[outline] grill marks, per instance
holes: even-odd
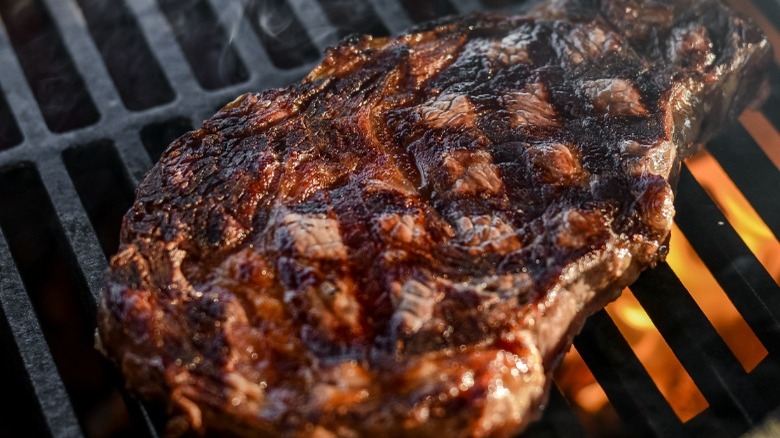
[[[633,242],[661,238],[640,227],[669,228],[651,218],[669,212],[667,184],[663,177],[629,177],[614,157],[617,147],[604,139],[631,140],[642,157],[642,147],[663,135],[662,119],[646,116],[660,111],[652,74],[636,77],[639,58],[615,48],[608,32],[564,46],[575,25],[477,14],[397,39],[353,37],[328,52],[322,64],[296,86],[238,98],[198,130],[175,141],[138,191],[138,200],[126,223],[124,239],[155,247],[149,266],[116,258],[114,286],[120,290],[103,311],[102,336],[123,336],[116,312],[126,300],[137,305],[132,288],[141,274],[166,292],[202,293],[188,317],[219,341],[216,346],[188,343],[183,352],[167,352],[164,380],[182,366],[171,359],[194,352],[213,365],[201,368],[225,394],[197,396],[205,383],[165,382],[171,387],[189,388],[185,394],[174,391],[172,402],[191,414],[197,405],[231,404],[215,408],[214,430],[235,419],[293,434],[312,423],[324,428],[353,427],[357,434],[427,426],[490,435],[494,418],[522,423],[545,389],[543,369],[570,335],[565,330],[585,305],[600,306],[603,301],[566,302],[558,313],[546,313],[563,294],[551,293],[580,280],[572,294],[597,293],[624,283],[632,257],[646,257],[640,264],[653,262],[659,242],[652,240],[639,256]],[[121,339],[112,343],[115,357],[133,349]],[[156,370],[141,368],[131,373],[143,381]],[[177,319],[183,316],[167,307],[160,310]],[[268,387],[257,388],[246,381],[265,381]],[[601,93],[604,87],[620,88],[621,93]]]
[[[509,113],[511,126],[516,129],[523,129],[532,130],[537,129],[556,128],[561,126],[557,118],[557,113],[555,109],[551,104],[549,100],[549,95],[543,83],[529,83],[520,91],[512,91],[506,94],[504,98],[504,102]]]
[[[595,218],[591,207],[574,209],[562,216],[541,217],[550,206],[561,204],[565,191],[580,187],[584,190],[593,177],[583,161],[588,145],[580,145],[567,134],[571,120],[589,108],[595,108],[605,117],[628,117],[639,119],[647,116],[646,97],[629,81],[609,76],[620,72],[605,72],[607,78],[584,83],[585,92],[577,93],[574,85],[567,86],[561,66],[549,60],[552,49],[546,41],[537,41],[528,34],[551,40],[550,33],[560,32],[561,40],[578,29],[548,29],[536,23],[540,29],[526,29],[497,37],[494,33],[484,40],[471,39],[449,67],[427,82],[432,98],[405,108],[391,110],[385,116],[398,149],[404,149],[420,175],[418,190],[431,198],[436,211],[421,211],[417,214],[400,213],[382,217],[376,232],[391,245],[395,242],[413,246],[417,241],[431,253],[444,257],[461,257],[465,254],[495,254],[504,269],[527,263],[532,254],[525,254],[523,248],[535,231],[543,222],[563,249],[589,244],[600,245],[608,235],[601,229],[589,231]],[[398,339],[430,338],[442,297],[432,292],[445,286],[432,284],[423,272],[412,276],[390,277],[389,289],[394,311],[388,325],[378,324]],[[577,61],[585,70],[597,55],[618,50],[615,36],[601,31],[593,41],[575,41]],[[503,68],[480,83],[465,73],[470,68],[484,69],[485,65]],[[432,240],[425,226],[435,219],[447,221],[443,240]],[[586,92],[591,84],[610,88],[610,93]],[[520,210],[510,211],[509,205],[523,205]],[[501,91],[498,98],[489,96],[497,89]],[[489,211],[496,216],[479,215],[483,211]],[[580,96],[580,101],[571,103],[572,96]],[[556,89],[549,88],[547,82],[556,84]],[[467,211],[473,212],[472,216],[460,216]],[[508,220],[499,219],[502,211]],[[377,257],[399,257],[386,254]],[[567,52],[558,56],[574,56]],[[450,200],[447,204],[437,198]]]
[[[628,118],[626,131],[639,132],[640,138],[656,133],[657,120],[648,119],[648,104],[659,96],[620,77],[626,67],[597,71],[598,57],[610,53],[615,56],[622,52],[618,36],[601,30],[585,41],[585,32],[593,32],[592,25],[561,24],[556,28],[544,23],[513,22],[514,29],[491,28],[482,39],[478,28],[452,64],[428,82],[426,87],[432,97],[417,106],[416,122],[411,125],[403,121],[393,124],[394,119],[416,119],[409,109],[395,109],[388,116],[397,144],[408,151],[420,174],[420,191],[431,194],[433,205],[451,205],[437,203],[436,198],[448,199],[472,212],[501,210],[508,205],[526,205],[521,211],[505,212],[524,221],[537,217],[567,189],[586,187],[591,178],[597,178],[602,167],[592,166],[591,161],[603,167],[604,157],[590,153],[600,146],[587,140],[596,136],[576,134],[590,128],[579,124],[585,122],[611,129],[613,117]],[[560,58],[577,57],[577,72],[566,72]],[[567,41],[566,45],[551,46],[551,41]],[[439,209],[439,214],[449,218],[447,211]],[[537,204],[540,185],[542,203]],[[637,61],[630,59],[627,63],[632,66]]]
[[[630,81],[625,79],[597,79],[599,80],[585,81],[582,85],[582,89],[585,95],[591,99],[591,103],[595,109],[605,114],[616,116],[631,116],[642,117],[648,115],[648,111],[642,103],[640,93]]]
[[[442,297],[434,291],[443,289],[425,271],[388,273],[400,260],[418,257],[436,265],[436,258],[459,258],[472,254],[494,254],[496,263],[508,268],[532,255],[522,253],[539,220],[547,222],[561,247],[577,247],[593,216],[589,209],[574,209],[566,215],[541,218],[550,205],[559,205],[567,189],[586,186],[592,176],[583,163],[582,146],[566,137],[571,119],[585,108],[598,108],[605,116],[640,117],[647,115],[639,89],[622,79],[593,80],[594,84],[620,88],[623,93],[576,93],[574,88],[561,85],[562,69],[549,55],[554,52],[547,42],[528,37],[549,38],[557,30],[534,24],[537,28],[472,39],[463,47],[459,37],[427,41],[425,36],[407,46],[382,46],[369,40],[354,42],[378,51],[373,62],[350,65],[350,70],[359,68],[357,94],[333,87],[309,103],[306,134],[312,143],[312,161],[321,163],[321,157],[340,156],[341,165],[355,170],[355,181],[365,181],[362,189],[349,181],[322,183],[331,187],[326,203],[337,214],[330,226],[323,226],[319,237],[299,231],[288,235],[298,235],[299,252],[332,250],[338,261],[350,260],[351,271],[360,272],[375,262],[385,270],[375,278],[355,279],[345,272],[341,282],[324,280],[314,288],[330,314],[336,315],[334,295],[344,293],[358,301],[342,300],[342,305],[371,309],[372,323],[360,318],[370,337],[412,340],[415,333],[427,339],[435,334],[434,323]],[[425,54],[436,56],[460,47],[451,64],[435,76],[426,80]],[[612,36],[601,33],[591,47],[580,41],[580,64],[586,67],[594,52],[611,50]],[[405,93],[412,84],[399,81],[406,71],[419,72],[410,77],[422,82],[431,97],[422,101]],[[353,106],[359,99],[369,110],[346,116],[334,111]],[[470,68],[496,72],[480,83],[465,73]],[[356,327],[357,320],[335,322],[321,316],[313,323],[336,327],[340,324]],[[433,209],[412,205],[418,193],[431,197]],[[367,156],[353,164],[343,158],[358,149]],[[371,208],[387,212],[390,205],[397,205],[395,213],[385,213],[371,221]],[[387,174],[386,160],[397,163],[402,173]],[[297,225],[332,219],[295,217]],[[376,69],[392,58],[395,71],[387,72]],[[352,236],[374,235],[372,242],[356,241]],[[562,104],[563,97],[581,96],[579,102]],[[347,126],[363,126],[359,132],[340,131]],[[562,29],[560,39],[572,30]],[[615,102],[600,102],[608,96]],[[361,292],[351,292],[354,283]],[[332,99],[344,100],[335,106]],[[557,90],[546,84],[555,82]],[[523,206],[519,211],[508,206]]]
[[[433,128],[461,128],[466,129],[473,128],[475,123],[475,116],[473,108],[468,98],[463,95],[445,93],[444,92],[430,101],[422,105],[420,112],[424,122]]]
[[[466,31],[450,29],[445,39],[425,32],[418,40],[388,46],[383,40],[359,39],[335,50],[367,51],[351,65],[328,66],[328,60],[295,91],[307,96],[310,89],[319,90],[297,104],[304,116],[286,120],[291,114],[278,99],[269,115],[287,114],[278,118],[263,148],[276,151],[275,161],[282,164],[274,181],[286,181],[274,209],[262,223],[271,227],[279,255],[261,253],[262,260],[279,257],[278,264],[267,266],[289,291],[283,300],[297,310],[304,343],[325,357],[347,339],[411,339],[416,332],[426,339],[440,335],[434,327],[442,297],[438,292],[453,285],[437,284],[426,271],[394,272],[392,267],[416,259],[429,266],[446,265],[448,260],[480,255],[472,268],[453,274],[453,278],[484,275],[485,266],[499,265],[510,270],[532,257],[523,250],[537,230],[547,208],[562,202],[563,189],[585,185],[589,180],[580,145],[564,138],[573,111],[570,105],[561,105],[561,95],[578,96],[567,89],[552,89],[546,84],[559,82],[561,66],[550,62],[550,45],[527,35],[548,38],[553,30],[536,23],[537,30],[521,24],[522,33],[491,29],[486,39],[473,38],[464,46]],[[559,223],[550,234],[567,243],[588,224],[587,214],[575,209]],[[638,113],[639,90],[618,79],[616,83],[625,90],[617,106],[603,105],[603,111]],[[218,233],[206,240],[212,246],[229,237],[232,218],[211,228]],[[328,77],[334,70],[353,71],[350,84],[330,83]],[[240,113],[261,100],[260,96],[230,104],[228,112]],[[577,108],[597,105],[601,94],[581,93]],[[426,69],[426,55],[436,60],[451,59],[449,67]],[[421,83],[431,97],[423,101],[410,92]],[[484,82],[473,81],[472,67],[486,74]],[[377,272],[358,279],[351,273],[369,271],[375,265]],[[431,197],[431,207],[415,200],[420,194]],[[245,218],[235,227],[250,229]],[[243,230],[229,245],[239,244]]]

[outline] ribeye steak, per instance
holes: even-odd
[[[139,187],[135,203],[124,219],[119,253],[113,259],[99,314],[99,346],[122,370],[130,388],[144,399],[164,403],[170,411],[169,433],[218,433],[253,436],[505,436],[519,432],[538,415],[550,384],[550,374],[587,317],[613,299],[645,268],[663,260],[673,218],[673,185],[681,160],[754,99],[770,60],[770,46],[760,30],[715,0],[572,0],[551,2],[525,16],[477,14],[440,20],[392,38],[351,37],[328,50],[322,63],[296,85],[238,97],[196,130],[175,141]]]

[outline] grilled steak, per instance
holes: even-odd
[[[525,17],[475,14],[431,23],[394,38],[353,37],[328,50],[322,63],[297,85],[239,97],[194,131],[176,140],[140,186],[135,203],[124,219],[121,250],[114,258],[99,313],[99,345],[122,369],[129,387],[144,399],[165,403],[170,412],[169,433],[215,433],[261,436],[507,436],[521,431],[544,406],[551,373],[587,316],[609,302],[645,268],[663,259],[672,223],[674,179],[682,158],[752,101],[769,60],[769,45],[759,30],[715,1],[574,0],[553,2]]]

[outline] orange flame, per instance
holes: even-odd
[[[686,421],[705,408],[708,404],[658,332],[647,315],[627,289],[621,298],[608,306],[607,310],[639,359],[681,420]],[[767,356],[767,351],[738,312],[681,231],[675,226],[672,233],[668,263],[746,371],[750,371]],[[687,161],[689,170],[723,212],[730,224],[773,278],[780,284],[780,243],[714,158],[705,151]],[[555,376],[556,382],[580,418],[589,436],[605,435],[619,423],[609,400],[574,348],[567,355]],[[780,168],[780,134],[761,112],[746,110],[739,119],[776,167]],[[750,1],[730,0],[731,6],[754,19],[767,35],[774,48],[776,61],[780,63],[780,31]],[[609,418],[614,418],[614,423],[604,423]]]
[[[708,407],[708,403],[655,327],[647,314],[630,291],[626,289],[621,297],[607,307],[607,311],[662,394],[682,421],[687,421]],[[741,316],[676,224],[673,228],[668,263],[746,371],[752,371],[767,355],[767,351]],[[687,165],[693,175],[723,212],[728,221],[761,263],[780,285],[780,243],[750,204],[711,155],[704,151],[687,161]],[[572,349],[564,359],[561,369],[555,374],[556,381],[587,429],[599,435],[605,426],[603,420],[615,414],[606,395],[576,351]],[[774,130],[762,136],[757,135],[756,130],[764,131],[763,121],[752,113],[742,117],[751,124],[748,129],[765,150],[769,150],[767,144],[777,145],[780,138]],[[594,423],[597,429],[589,429]]]
[[[656,328],[647,314],[630,290],[626,288],[619,299],[607,306],[607,311],[661,393],[681,420],[686,421],[692,418],[708,407],[708,403],[675,355]]]
[[[703,312],[746,371],[750,371],[769,354],[739,313],[683,234],[675,225],[672,232],[669,255],[667,261]]]
[[[694,177],[718,206],[732,226],[759,261],[780,285],[780,244],[772,232],[746,199],[714,158],[707,151],[703,150],[685,162]]]

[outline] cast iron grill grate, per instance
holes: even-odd
[[[116,251],[120,219],[133,200],[132,191],[168,143],[241,93],[286,85],[309,72],[322,50],[350,32],[397,33],[414,23],[448,14],[494,8],[521,10],[523,3],[501,0],[360,1],[356,0],[0,0],[0,223],[0,388],[0,436],[51,434],[57,436],[157,436],[161,420],[125,393],[118,375],[92,348],[95,302],[102,288],[108,255]],[[624,424],[612,433],[628,435],[686,436],[690,435],[739,436],[780,406],[780,336],[780,288],[693,175],[683,170],[677,201],[677,224],[769,354],[752,371],[746,372],[668,264],[643,274],[632,291],[706,399],[709,407],[688,421],[680,421],[606,311],[594,315],[574,344]],[[767,147],[777,150],[780,144],[760,145],[738,124],[707,148],[775,235],[780,235],[780,213],[775,192],[780,185],[780,171],[767,156]],[[554,388],[545,417],[528,432],[529,436],[581,437],[588,433],[564,397]],[[773,130],[780,131],[780,67],[772,70],[772,94],[761,111]],[[780,23],[780,1],[755,0],[754,4],[768,23]]]

